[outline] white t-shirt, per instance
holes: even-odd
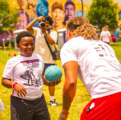
[[[66,63],[70,61],[76,61],[78,64],[79,68],[78,72],[78,76],[82,81],[84,84],[88,92],[92,97],[93,98],[98,98],[104,96],[105,96],[121,91],[121,65],[117,59],[114,51],[109,45],[101,41],[91,40],[84,40],[83,37],[75,37],[65,43],[61,50],[61,58],[62,66]]]
[[[102,41],[108,43],[110,43],[109,35],[110,37],[111,35],[109,31],[102,31],[100,35],[101,37],[102,35]]]
[[[44,63],[51,64],[56,64],[56,61],[54,60],[53,59],[50,51],[47,45],[43,34],[41,29],[39,28],[33,28],[34,30],[34,36],[36,37],[35,44],[35,53],[39,54],[39,56],[40,54],[43,59]],[[55,42],[56,44],[57,40],[57,32],[52,30],[50,30],[50,35]],[[55,50],[55,46],[54,48],[55,45],[51,45],[49,44],[53,52]]]
[[[44,67],[44,63],[40,55],[36,54],[32,54],[32,56],[30,57],[25,57],[21,55],[19,55],[8,60],[4,70],[3,77],[5,78],[12,79],[13,77],[13,81],[18,83],[22,85],[22,86],[26,88],[27,94],[23,99],[34,99],[38,98],[42,96],[43,86],[43,81],[41,77]],[[18,96],[15,90],[13,88],[12,93],[12,95],[18,97]]]

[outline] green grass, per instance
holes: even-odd
[[[89,102],[90,98],[90,97],[85,88],[82,82],[78,79],[76,95],[71,106],[69,111],[69,115],[67,120],[79,120],[80,116],[81,113],[85,105]],[[58,60],[57,64],[62,70],[63,74],[62,78],[62,82],[58,85],[57,85],[55,89],[56,89],[55,94],[55,98],[58,105],[54,107],[50,106],[49,104],[50,98],[48,88],[47,86],[44,86],[43,91],[48,107],[51,119],[52,120],[57,120],[59,119],[59,115],[62,108],[62,91],[64,80],[64,72],[61,66],[61,62],[59,61]],[[4,105],[5,109],[4,111],[0,111],[0,120],[10,120],[10,101],[11,89],[6,88],[0,84],[0,98],[2,101]],[[14,49],[10,49],[12,50],[0,50],[0,80],[2,77],[3,71],[6,63],[8,59],[9,59],[14,56],[12,55],[15,53],[19,54],[19,52],[15,52]],[[121,40],[119,40],[118,43],[114,44],[111,44],[116,53],[117,58],[120,60],[121,60]],[[10,57],[9,58],[8,53],[11,53],[12,56]]]

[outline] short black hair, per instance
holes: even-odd
[[[75,9],[75,4],[71,1],[67,1],[65,4],[65,9],[66,7],[66,6],[71,4],[72,5],[74,6],[74,11]]]
[[[21,39],[21,38],[26,37],[32,37],[35,42],[35,38],[30,32],[26,31],[23,31],[19,33],[16,38],[16,43],[19,44],[19,43]]]
[[[48,23],[52,26],[53,25],[53,21],[51,17],[48,15],[44,17],[45,19],[46,20],[50,22]]]

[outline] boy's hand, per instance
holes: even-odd
[[[61,79],[59,79],[54,82],[49,82],[49,85],[52,86],[58,85],[61,81]]]
[[[25,97],[27,93],[26,91],[26,87],[25,89],[22,85],[18,84],[16,84],[14,88],[17,93],[18,96],[21,97]]]

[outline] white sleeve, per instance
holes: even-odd
[[[62,47],[61,51],[60,56],[62,64],[63,67],[64,65],[64,64],[70,61],[77,61],[76,48],[75,47],[70,45],[71,44],[66,45],[66,44]]]
[[[51,39],[52,38],[55,42],[56,44],[57,40],[57,32],[55,31],[54,31],[50,32]]]
[[[14,72],[12,64],[10,61],[7,61],[7,63],[4,69],[3,76],[5,78],[12,79],[13,77],[13,70]]]
[[[40,28],[33,27],[34,33],[35,34],[33,34],[36,38],[37,32],[39,29]]]
[[[109,36],[111,36],[111,33],[108,31]]]
[[[101,37],[102,35],[102,31],[100,35]]]

